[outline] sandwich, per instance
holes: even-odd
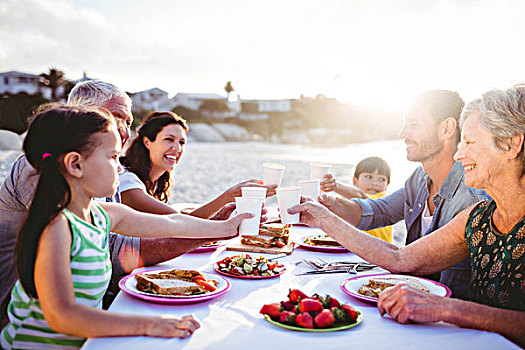
[[[278,247],[283,247],[287,245],[289,241],[289,230],[287,226],[282,224],[276,223],[266,224],[261,227],[258,235],[241,235],[241,243],[248,245],[261,247],[265,248]]]
[[[380,276],[382,277],[370,278],[369,283],[359,288],[358,293],[367,296],[371,297],[378,298],[380,293],[389,287],[392,287],[400,283],[404,283],[417,290],[423,292],[429,293],[430,291],[418,280],[414,278],[406,277],[407,278],[399,277],[384,277]]]
[[[314,246],[325,246],[338,247],[342,247],[340,243],[335,240],[331,237],[327,235],[320,235],[318,236],[306,238],[304,242],[307,244]]]
[[[143,292],[162,295],[194,295],[203,294],[207,292],[214,291],[218,285],[218,281],[214,280],[207,280],[205,275],[195,270],[184,270],[174,269],[172,270],[164,271],[157,273],[140,273],[135,275],[137,282],[137,289]]]

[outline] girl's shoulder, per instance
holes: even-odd
[[[57,236],[68,235],[66,236],[70,237],[70,231],[69,222],[67,217],[65,213],[61,211],[48,223],[42,232],[42,237],[50,235]]]

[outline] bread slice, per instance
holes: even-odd
[[[273,236],[257,235],[242,235],[241,238],[241,243],[248,245],[257,246],[267,248],[274,246],[274,238]]]
[[[323,236],[318,236],[305,239],[305,243],[318,246],[327,246],[338,247],[342,247],[341,244],[331,237],[327,235]]]
[[[378,289],[373,289],[368,285],[364,285],[359,288],[358,293],[363,295],[375,298],[379,298],[378,297],[382,290]]]
[[[380,277],[376,278],[370,278],[369,282],[369,286],[373,289],[379,289],[383,290],[389,287],[394,286],[400,283],[406,283],[411,287],[417,290],[428,293],[430,292],[420,281],[414,278],[406,277],[408,278],[396,277]]]
[[[428,293],[430,292],[420,281],[415,278],[405,277],[375,277],[369,279],[369,283],[364,285],[359,288],[358,293],[367,296],[371,297],[378,298],[382,291],[389,287],[392,287],[400,283],[404,283],[417,290]]]
[[[202,273],[194,270],[186,270],[172,269],[174,270],[164,271],[157,273],[144,273],[136,274],[135,277],[137,281],[137,288],[139,291],[162,295],[194,295],[203,294],[207,291],[204,287],[195,282],[195,278],[198,277],[206,279]],[[214,280],[207,280],[207,282],[217,286],[218,282]]]
[[[287,226],[280,223],[274,223],[272,224],[265,224],[260,228],[259,233],[260,235],[264,235],[277,237],[281,237],[288,236],[289,234],[289,229]]]

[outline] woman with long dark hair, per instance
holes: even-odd
[[[170,176],[183,154],[187,138],[188,127],[184,119],[171,112],[152,112],[146,118],[139,128],[127,151],[120,161],[126,169],[120,176],[120,190],[122,203],[140,211],[161,214],[177,213],[174,208],[167,204],[173,184]],[[235,201],[235,197],[241,196],[241,187],[250,186],[262,186],[262,180],[256,179],[251,179],[237,184],[226,190],[216,198],[191,212],[190,215],[205,218],[223,218],[231,213],[233,206],[228,206],[218,214],[213,215],[227,204]],[[275,186],[263,186],[268,188],[267,196],[275,195]]]

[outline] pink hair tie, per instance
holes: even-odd
[[[49,157],[53,155],[50,153],[43,153],[42,158],[43,159],[47,159],[45,158]]]

